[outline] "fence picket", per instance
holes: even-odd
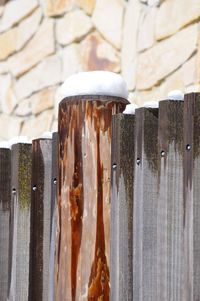
[[[134,194],[133,243],[133,247],[134,251],[133,256],[133,295],[136,300],[156,300],[156,253],[157,237],[156,233],[157,209],[157,185],[158,173],[157,148],[158,126],[158,109],[148,108],[141,108],[136,110],[135,123],[135,157]]]
[[[33,146],[32,151],[32,185],[31,230],[31,265],[30,286],[31,284],[30,300],[35,301],[47,301],[49,294],[49,267],[50,245],[50,230],[51,208],[51,194],[52,172],[52,139],[35,139],[32,143]]]
[[[169,300],[174,301],[182,301],[181,294],[183,287],[183,213],[184,215],[183,206],[183,106],[183,102],[179,101],[171,101],[167,100],[160,102],[159,110],[159,130],[158,134],[159,147],[158,151],[159,155],[159,171],[158,194],[158,223],[157,227],[158,239],[158,267],[157,271],[158,287],[158,291],[157,300],[161,300],[165,301]]]
[[[132,288],[133,278],[132,262],[133,258],[132,256],[133,252],[133,191],[134,179],[133,181],[134,173],[134,133],[135,115],[118,114],[113,116],[112,125],[112,136],[111,150],[112,155],[111,160],[112,171],[111,176],[111,252],[110,275],[111,279],[111,293],[110,300],[114,301],[118,301],[122,300],[131,301],[133,300]]]
[[[12,146],[11,153],[11,186],[12,190],[11,213],[10,239],[9,276],[9,284],[8,297],[9,301],[15,300],[16,301],[27,301],[29,293],[29,270],[30,248],[30,216],[31,194],[31,144],[16,143]]]
[[[190,301],[200,300],[200,281],[199,283],[200,275],[200,185],[199,187],[200,179],[200,93],[185,94],[184,117],[184,214],[184,264],[185,262],[184,271],[184,288],[181,301],[192,300]]]
[[[11,153],[10,149],[0,148],[0,300],[3,301],[7,299],[8,281],[8,269],[9,247],[9,241],[10,219],[10,215],[11,193]]]

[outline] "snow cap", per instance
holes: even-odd
[[[48,139],[52,139],[52,137],[53,133],[49,131],[47,131],[43,133],[41,137],[41,138]]]
[[[130,114],[134,115],[135,114],[135,110],[139,107],[135,104],[128,104],[123,112],[123,114]]]
[[[10,145],[8,141],[1,141],[0,144],[0,148],[10,149]]]
[[[11,146],[15,144],[22,143],[26,144],[30,144],[30,143],[27,137],[25,136],[18,136],[11,138],[9,141],[10,146]]]
[[[158,108],[159,106],[159,102],[157,101],[148,101],[150,102],[145,102],[143,106],[146,108]]]
[[[128,92],[126,84],[122,77],[118,74],[112,72],[106,71],[92,71],[90,72],[81,72],[73,75],[67,78],[61,87],[61,96],[62,98],[79,95],[99,95],[112,96],[121,97],[127,99],[128,95]]]
[[[183,101],[184,101],[184,95],[182,91],[178,90],[172,90],[174,91],[170,91],[168,94],[168,97],[166,97],[170,100]]]

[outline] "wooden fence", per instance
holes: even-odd
[[[135,115],[121,114],[127,101],[113,97],[73,97],[69,100],[64,100],[60,105],[58,136],[55,132],[52,139],[37,139],[32,141],[32,145],[23,143],[14,144],[11,149],[0,148],[0,301],[79,301],[83,300],[140,301],[200,301],[200,93],[185,94],[185,102],[166,100],[159,103],[159,109],[151,108],[138,108]]]

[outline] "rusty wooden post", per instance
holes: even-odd
[[[49,271],[49,301],[53,301],[55,300],[54,293],[54,279],[55,259],[55,239],[56,235],[57,215],[58,211],[57,204],[57,186],[58,166],[58,135],[57,133],[53,133],[52,140],[52,179],[51,186],[52,184],[51,195],[52,193],[51,202],[51,215],[50,242],[50,250]]]
[[[141,108],[136,110],[135,121],[135,165],[134,186],[133,231],[133,300],[146,300],[144,301],[156,300],[157,285],[156,278],[156,264],[157,257],[156,253],[157,239],[157,207],[158,199],[157,192],[158,170],[158,109],[152,108]]]
[[[184,119],[184,218],[183,222],[184,230],[184,287],[181,301],[191,301],[200,300],[200,287],[199,283],[200,275],[200,185],[199,187],[200,179],[200,93],[185,94]]]
[[[31,260],[30,283],[30,301],[47,301],[49,296],[49,265],[50,243],[50,230],[51,208],[51,199],[52,167],[52,139],[41,139],[43,138],[33,140],[32,145],[32,179],[31,222]]]
[[[18,143],[11,146],[11,183],[12,191],[11,214],[10,239],[10,250],[9,273],[9,286],[8,295],[9,301],[15,300],[18,301],[27,301],[29,293],[29,270],[30,248],[30,216],[31,194],[31,144],[25,143]]]
[[[57,241],[56,272],[55,276],[56,282],[56,301],[67,300],[73,301],[78,300],[109,300],[110,282],[109,276],[110,246],[110,177],[111,155],[111,126],[112,114],[122,112],[128,102],[123,98],[108,96],[76,96],[66,98],[60,103],[59,110],[59,163],[58,204],[59,208]]]
[[[133,264],[132,266],[133,258],[133,201],[134,179],[134,133],[135,115],[118,114],[113,116],[112,127],[111,161],[112,170],[111,183],[111,241],[110,276],[111,288],[110,301],[119,301],[124,300],[129,301],[133,301]]]
[[[183,217],[184,213],[183,198],[183,108],[184,104],[180,101],[170,101],[169,100],[160,102],[159,111],[159,134],[158,138],[159,144],[159,162],[158,203],[158,242],[157,255],[158,259],[157,276],[158,285],[157,300],[183,301],[182,297],[183,283],[183,275],[184,271],[183,266]]]
[[[9,250],[9,239],[10,219],[11,189],[10,190],[11,184],[11,153],[10,149],[0,148],[0,300],[7,300],[8,280],[8,272]]]

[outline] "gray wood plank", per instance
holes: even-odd
[[[51,184],[52,186],[51,194],[52,192],[51,201],[51,227],[50,232],[51,230],[50,237],[50,250],[49,271],[49,301],[54,301],[54,284],[55,264],[55,255],[56,251],[55,246],[56,234],[57,216],[58,212],[57,203],[57,187],[58,167],[58,133],[53,133],[52,142],[52,180]]]
[[[185,95],[184,116],[184,193],[184,261],[185,265],[184,272],[184,287],[181,301],[195,301],[200,300],[200,184],[199,186],[200,180],[200,93],[192,93]]]
[[[134,131],[135,115],[118,114],[113,116],[112,125],[112,135],[111,152],[112,156],[111,161],[112,170],[111,177],[111,253],[110,274],[111,282],[111,292],[110,301],[118,301],[125,300],[133,301],[132,287],[133,281],[133,269],[132,264],[133,256],[133,191],[134,179],[133,181],[134,173]]]
[[[157,284],[156,281],[157,247],[157,199],[158,161],[157,156],[158,138],[158,109],[153,109],[141,108],[136,110],[135,123],[135,164],[134,187],[134,208],[133,231],[133,300],[144,301],[156,301]]]
[[[32,150],[32,177],[31,222],[31,255],[30,296],[30,300],[35,301],[47,301],[49,296],[49,267],[50,245],[51,211],[51,195],[52,173],[52,139],[37,139],[32,142],[33,147]]]
[[[30,251],[29,247],[30,241],[30,215],[31,193],[31,144],[25,144],[19,143],[12,146],[11,153],[12,153],[11,162],[11,171],[12,169],[11,178],[12,195],[11,210],[11,217],[10,240],[10,258],[9,267],[10,277],[8,297],[10,301],[27,301],[29,293],[28,291],[29,287],[29,267]]]
[[[8,279],[8,271],[9,249],[9,235],[10,215],[11,193],[11,153],[10,149],[0,148],[0,301],[7,301]]]
[[[183,277],[183,216],[184,212],[183,207],[183,102],[166,100],[161,102],[159,108],[159,134],[158,138],[159,144],[159,165],[158,202],[158,245],[157,254],[158,258],[157,277],[158,285],[157,300],[169,301],[182,301]]]

